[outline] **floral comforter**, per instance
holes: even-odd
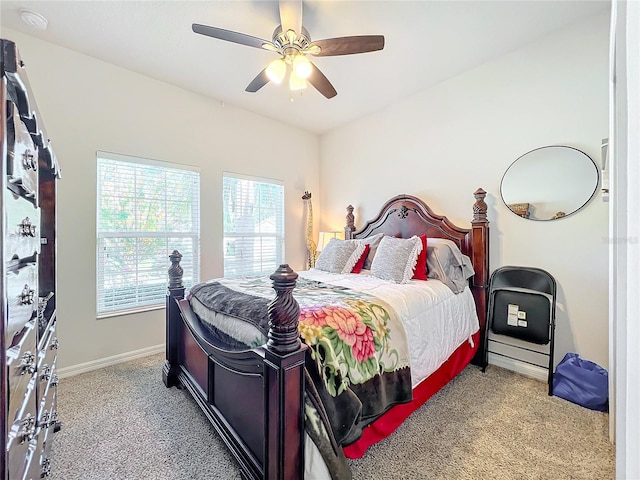
[[[299,278],[293,295],[300,305],[299,328],[302,340],[308,345],[319,372],[323,372],[325,386],[330,395],[335,397],[354,384],[361,385],[382,374],[409,367],[407,340],[403,325],[391,308],[379,299],[371,295],[308,279]],[[268,328],[267,305],[274,295],[270,279],[263,277],[258,278],[219,279],[194,286],[190,294],[190,300],[196,314],[216,328],[247,345],[256,346],[265,343]],[[255,340],[249,341],[233,334],[233,327],[224,324],[234,321],[225,317],[210,318],[205,310],[214,310],[231,316],[254,327]]]

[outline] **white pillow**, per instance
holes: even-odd
[[[407,283],[411,280],[418,256],[422,249],[422,241],[418,236],[414,236],[409,239],[404,239],[386,236],[381,239],[371,266],[371,274],[381,279],[390,281],[396,283]]]
[[[332,273],[350,273],[356,263],[362,255],[364,251],[365,245],[361,240],[344,240],[332,238],[320,253],[315,265],[315,269],[326,271]]]

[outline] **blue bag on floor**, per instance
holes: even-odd
[[[608,411],[608,373],[605,369],[593,362],[581,359],[577,353],[567,353],[563,359],[558,365],[553,376],[553,395],[557,396],[590,409],[604,412]]]

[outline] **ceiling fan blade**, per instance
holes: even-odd
[[[288,30],[292,30],[299,35],[302,29],[302,0],[280,0],[279,4],[279,8],[282,31],[286,33]]]
[[[314,41],[308,46],[309,54],[316,56],[333,56],[354,54],[363,53],[381,50],[384,48],[385,40],[383,35],[366,35],[362,36],[357,36],[341,37]],[[320,47],[320,53],[313,53],[313,46]]]
[[[254,93],[256,92],[270,81],[266,73],[266,67],[254,78],[246,88],[245,91],[249,92]]]
[[[196,33],[223,40],[238,44],[244,45],[257,48],[263,48],[263,44],[271,45],[271,42],[260,38],[236,32],[215,27],[198,24],[193,23],[192,26],[192,30]]]
[[[312,67],[312,71],[310,75],[306,80],[313,85],[316,89],[328,99],[335,97],[337,94],[337,92],[333,86],[323,73],[311,62]]]

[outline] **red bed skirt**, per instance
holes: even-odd
[[[396,405],[364,429],[361,437],[355,442],[342,448],[347,458],[354,459],[361,458],[369,447],[390,435],[407,417],[421,406],[458,374],[469,364],[479,347],[480,331],[473,336],[473,348],[466,339],[449,358],[446,362],[413,390],[413,400],[405,404]]]

